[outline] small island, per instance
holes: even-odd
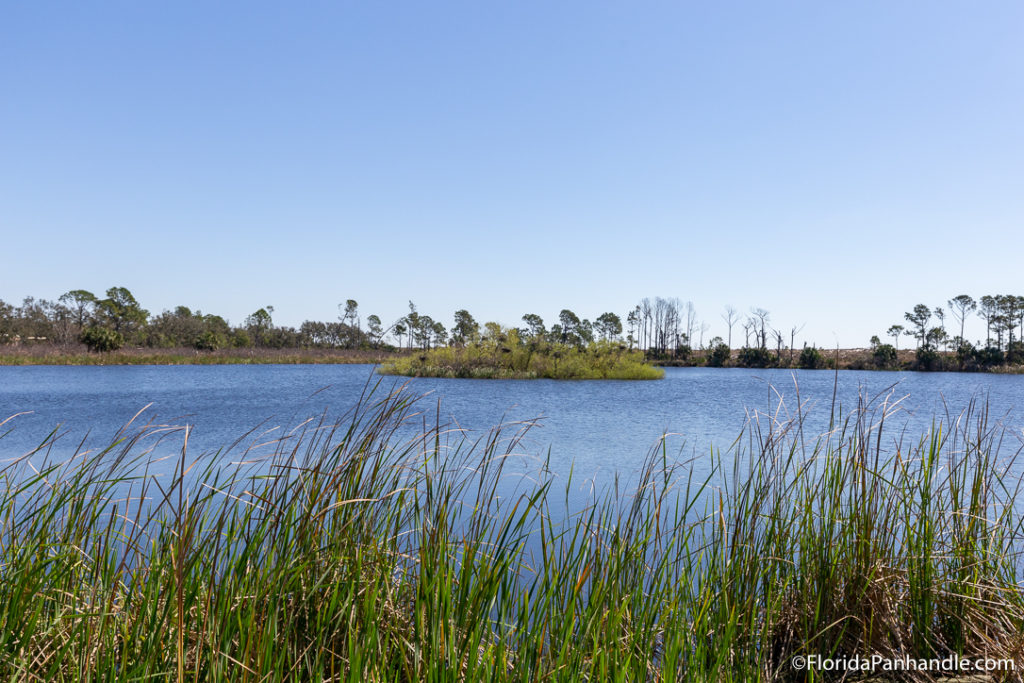
[[[647,363],[642,352],[619,343],[602,340],[583,345],[552,342],[539,338],[522,338],[517,330],[507,329],[475,342],[459,346],[437,347],[383,364],[377,369],[380,374],[405,376],[480,379],[594,379],[641,380],[662,379],[665,371]]]

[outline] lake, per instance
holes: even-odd
[[[1024,414],[1024,376],[950,373],[839,372],[817,371],[668,368],[661,381],[590,381],[409,379],[410,391],[428,395],[421,408],[431,413],[440,404],[441,419],[477,437],[502,421],[538,420],[519,450],[542,459],[550,454],[550,469],[561,477],[573,470],[575,478],[605,483],[615,474],[629,475],[666,433],[668,455],[700,464],[712,447],[726,452],[751,417],[797,417],[798,411],[806,416],[806,433],[813,436],[828,429],[834,392],[846,415],[857,406],[858,398],[899,403],[899,411],[888,420],[885,443],[894,443],[903,431],[916,441],[937,418],[962,412],[972,399],[988,402],[992,423],[1007,427],[1006,456],[1020,447]],[[310,417],[325,414],[333,421],[353,407],[370,382],[390,388],[406,380],[376,377],[369,365],[227,365],[211,366],[0,367],[0,419],[22,412],[5,426],[14,429],[0,440],[0,460],[7,462],[31,450],[56,428],[62,435],[53,454],[71,453],[83,438],[91,446],[106,445],[121,426],[148,405],[140,420],[193,427],[188,448],[194,454],[225,447],[258,425],[257,434],[279,434]],[[168,455],[176,450],[173,439],[163,446]],[[246,443],[268,440],[253,434]]]

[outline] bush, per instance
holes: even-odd
[[[874,365],[878,368],[883,369],[895,367],[898,363],[897,351],[891,344],[879,344],[873,348],[872,357]]]
[[[255,341],[255,345],[262,348],[280,349],[287,348],[294,348],[299,346],[301,341],[299,333],[292,328],[286,327],[275,327],[270,329],[264,330],[258,333]]]
[[[110,352],[120,349],[124,343],[124,337],[119,332],[102,327],[97,326],[93,326],[86,329],[81,335],[80,341],[86,345],[91,352]]]
[[[1008,345],[1005,360],[1007,364],[1016,365],[1024,364],[1024,342],[1014,341]]]
[[[918,348],[916,355],[916,366],[918,370],[927,371],[934,371],[943,369],[942,359],[936,350],[927,343]]]
[[[978,364],[983,367],[991,367],[1003,364],[1005,358],[1003,353],[999,348],[989,346],[975,351],[975,358]]]
[[[799,367],[803,369],[820,369],[826,366],[821,353],[813,346],[811,347],[804,347],[799,358]]]
[[[253,346],[252,340],[248,333],[244,330],[238,329],[233,332],[230,340],[232,348],[248,348]]]
[[[150,329],[143,335],[142,343],[146,346],[152,348],[173,348],[176,346],[175,339],[160,331]]]
[[[708,353],[706,362],[709,367],[722,367],[727,363],[730,358],[730,348],[724,343],[720,343],[713,346]]]
[[[959,343],[956,350],[957,358],[961,367],[977,360],[978,350],[968,341],[964,340]]]
[[[226,344],[226,339],[221,334],[208,330],[199,336],[193,343],[194,348],[198,350],[213,351],[223,348]]]
[[[611,342],[596,342],[584,349],[559,343],[521,344],[514,333],[509,332],[504,342],[488,341],[463,347],[439,347],[401,358],[377,369],[380,374],[413,376],[494,379],[660,379],[664,374],[663,370],[652,367],[645,362],[641,351],[631,350]]]
[[[743,347],[739,352],[737,361],[739,366],[751,368],[764,368],[772,365],[773,359],[771,355],[767,349],[758,347],[753,348],[749,347]]]

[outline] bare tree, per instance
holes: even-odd
[[[799,333],[803,329],[806,323],[799,326],[794,325],[790,331],[791,336],[789,360],[791,366],[792,365],[795,346],[795,335]]]
[[[757,320],[752,316],[748,316],[742,325],[745,335],[745,342],[744,346],[748,348],[750,347],[750,338],[751,332],[754,332],[756,337],[756,330]]]
[[[686,316],[686,335],[688,341],[693,339],[693,333],[696,323],[696,311],[692,301],[687,301],[685,306]]]
[[[651,337],[650,328],[652,321],[652,306],[649,298],[644,298],[641,302],[640,306],[641,310],[641,349],[649,349]]]
[[[668,317],[668,302],[664,299],[660,297],[656,297],[654,303],[654,345],[656,353],[664,353],[667,346],[667,328],[666,321]]]
[[[731,350],[731,335],[733,326],[738,319],[738,315],[736,309],[730,305],[725,306],[725,312],[722,316],[723,320],[727,323],[728,331],[727,344]]]
[[[760,348],[766,348],[766,324],[770,317],[770,314],[768,310],[761,308],[754,308],[750,310],[759,323],[760,329]]]

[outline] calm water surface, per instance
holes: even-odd
[[[798,391],[811,433],[827,430],[832,403],[835,373],[818,371],[668,368],[662,381],[518,381],[411,379],[411,391],[431,394],[423,407],[432,411],[439,400],[442,419],[479,435],[503,421],[540,419],[523,444],[522,451],[543,457],[550,453],[551,470],[564,476],[572,466],[576,476],[605,482],[613,473],[631,473],[667,432],[669,453],[681,458],[702,457],[712,446],[724,450],[737,438],[749,417],[759,415],[796,416]],[[58,443],[70,451],[83,438],[93,445],[104,444],[145,405],[148,421],[194,425],[189,449],[196,453],[226,446],[255,426],[288,428],[311,416],[340,417],[355,404],[368,382],[377,382],[370,365],[224,366],[0,367],[0,419],[23,412],[6,425],[14,429],[0,440],[0,460],[7,461],[30,450],[57,427],[63,435]],[[904,428],[916,438],[938,417],[962,412],[972,399],[987,401],[994,422],[1000,422],[1008,429],[1007,456],[1019,447],[1024,423],[1024,376],[940,373],[843,372],[838,373],[837,399],[846,412],[856,407],[859,396],[892,402],[902,398],[900,411],[891,422],[890,441]],[[384,387],[395,385],[395,378],[382,378]]]

